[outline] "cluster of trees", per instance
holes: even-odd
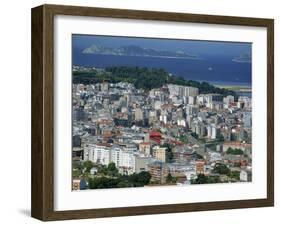
[[[237,148],[233,148],[229,147],[226,152],[227,154],[238,155],[243,155],[244,154],[243,150]]]
[[[73,177],[82,177],[88,179],[90,175],[90,170],[94,167],[98,168],[97,169],[97,175],[99,175],[109,177],[118,177],[119,175],[118,170],[114,163],[113,162],[108,164],[108,166],[99,164],[96,164],[89,160],[84,162],[74,161],[73,164]]]
[[[115,164],[115,163],[112,162],[110,163],[106,166],[107,165],[98,165],[97,168],[97,174],[100,175],[111,177],[118,177],[119,175],[118,169],[117,168]]]
[[[230,173],[230,169],[224,164],[218,163],[216,163],[214,168],[213,171],[215,173],[226,175]]]
[[[108,76],[104,73],[100,73],[96,70],[92,69],[94,70],[84,71],[74,71],[73,74],[73,83],[76,84],[92,84],[97,83],[101,81],[102,81],[102,79],[107,77]]]
[[[92,177],[94,178],[89,178],[89,183],[88,185],[90,189],[95,189],[114,188],[135,187],[142,187],[145,185],[149,184],[151,177],[150,173],[143,171],[145,172],[135,173],[131,175],[119,175],[116,177],[98,176]]]
[[[151,89],[160,87],[168,82],[169,78],[169,75],[165,70],[161,69],[151,69],[144,67],[130,67],[123,66],[119,67],[109,67],[105,69],[106,71],[111,73],[116,81],[117,78],[119,81],[123,81],[131,83],[133,83],[137,89],[151,90]]]
[[[231,171],[228,175],[229,177],[234,179],[235,180],[239,181],[240,179],[240,172],[238,171]]]
[[[175,184],[177,182],[177,178],[172,176],[171,173],[168,173],[167,177],[166,178],[166,183]]]
[[[228,176],[231,180],[238,181],[239,181],[240,177],[240,172],[238,171],[231,171],[225,164],[217,163],[214,168],[213,173],[224,175]],[[221,182],[220,177],[215,175],[213,176],[207,176],[203,174],[199,174],[198,176],[197,174],[197,178],[191,180],[191,184],[204,184],[215,183],[219,183]]]
[[[188,144],[188,137],[185,135],[181,135],[179,138],[180,141],[185,144]]]
[[[235,180],[239,180],[240,178],[240,172],[238,171],[231,171],[225,164],[217,163],[214,168],[213,172],[216,173],[223,175],[227,175],[230,178]]]
[[[198,88],[200,93],[204,94],[207,93],[217,93],[225,96],[230,95],[236,96],[234,97],[237,98],[236,92],[222,88],[218,88],[206,82],[199,82],[191,80],[187,80],[180,76],[171,75],[163,69],[159,69],[142,67],[134,67],[120,66],[118,67],[108,67],[103,70],[93,70],[85,72],[81,72],[77,71],[73,72],[73,83],[91,84],[101,82],[106,80],[113,83],[124,82],[128,82],[134,84],[136,88],[140,89],[149,90],[153,88],[157,88],[161,87],[166,84],[174,84],[179,85],[190,86]]]
[[[220,182],[219,176],[207,176],[203,174],[199,174],[196,179],[192,179],[191,182],[191,184],[205,184],[216,183],[220,183],[221,181]]]
[[[72,177],[75,178],[79,177],[82,173],[83,167],[80,161],[73,161],[72,164]]]
[[[118,169],[113,161],[107,165],[96,164],[90,161],[86,161],[82,163],[74,160],[73,165],[73,177],[79,177],[83,179],[88,182],[88,188],[93,189],[113,188],[132,187],[142,187],[150,183],[151,176],[149,172],[145,172],[135,173],[131,175],[123,175],[119,174]],[[97,174],[93,176],[90,175],[90,171],[94,166],[97,170]]]

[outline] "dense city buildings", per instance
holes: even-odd
[[[73,83],[73,135],[72,139],[73,147],[73,189],[128,187],[171,185],[186,185],[202,183],[251,182],[252,150],[251,144],[252,134],[252,102],[250,97],[201,92],[197,87],[173,84],[168,83],[156,88],[146,89],[138,88],[132,83],[124,81],[114,82],[105,80],[89,83]],[[87,68],[74,66],[73,71],[87,71]]]

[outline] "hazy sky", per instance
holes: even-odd
[[[83,35],[73,35],[72,39],[73,43],[73,48],[77,50],[79,49],[83,50],[83,49],[95,44],[101,45],[109,47],[119,47],[127,45],[137,45],[143,48],[151,48],[161,50],[170,50],[174,51],[181,50],[187,53],[192,54],[203,56],[208,56],[212,55],[221,56],[231,56],[235,57],[246,53],[251,55],[251,43],[224,42],[210,41],[186,40],[164,39],[143,38],[139,38],[107,36]]]

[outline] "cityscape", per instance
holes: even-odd
[[[251,85],[228,83],[215,84],[209,82],[182,77],[164,68],[126,65],[115,65],[109,62],[109,66],[103,67],[98,67],[94,65],[81,65],[73,64],[72,73],[73,82],[72,91],[72,190],[122,188],[156,186],[191,186],[195,184],[202,184],[246,182],[252,182],[252,110]],[[187,62],[204,61],[204,56],[177,51],[158,50],[134,46],[112,48],[94,45],[83,49],[83,54],[99,56],[100,55],[113,57],[156,58],[186,60]],[[231,63],[239,65],[251,65],[251,60],[249,54],[242,54],[235,57]],[[210,66],[205,71],[212,73],[217,69]]]

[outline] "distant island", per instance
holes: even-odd
[[[199,56],[186,53],[186,52],[179,50],[177,51],[159,50],[148,48],[143,48],[139,46],[135,45],[131,45],[114,48],[94,44],[89,47],[85,48],[82,52],[84,54],[95,54],[106,55],[127,56],[135,56],[148,57],[169,58],[175,58],[192,59],[196,60],[203,59],[199,57]]]
[[[232,60],[232,61],[240,63],[251,63],[252,61],[251,54],[245,53],[247,54],[243,54],[237,57],[234,57]]]

